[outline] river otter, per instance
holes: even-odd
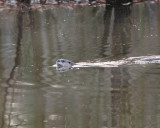
[[[58,59],[56,62],[57,67],[72,67],[73,65],[77,65],[75,63],[65,59]]]

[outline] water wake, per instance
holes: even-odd
[[[93,62],[91,63],[87,62],[83,62],[75,63],[75,65],[67,66],[58,67],[57,65],[52,65],[55,67],[57,67],[57,71],[62,72],[64,72],[74,68],[92,67],[104,67],[102,68],[111,67],[117,67],[123,65],[128,65],[139,64],[141,65],[155,63],[160,63],[160,55],[153,55],[151,56],[146,56],[132,57],[126,58],[119,60],[115,61],[99,62]]]

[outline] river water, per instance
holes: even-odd
[[[160,7],[158,3],[138,3],[128,7],[116,7],[112,8],[104,5],[95,7],[93,6],[58,7],[46,8],[34,8],[28,11],[20,10],[8,9],[1,11],[0,16],[0,128],[160,128],[160,64],[145,64],[121,65],[117,67],[89,67],[69,70],[68,72],[58,72],[52,65],[60,58],[68,59],[77,62],[98,62],[117,61],[124,58],[144,56],[160,55]]]

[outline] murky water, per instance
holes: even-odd
[[[75,62],[89,62],[114,60],[115,61],[130,57],[160,55],[160,7],[158,3],[141,3],[139,4],[134,4],[130,7],[118,7],[112,8],[103,6],[97,7],[88,7],[90,6],[71,8],[63,8],[55,7],[51,9],[39,9],[27,11],[5,10],[0,13],[0,105],[0,128],[159,128],[160,124],[160,64],[131,65],[123,65],[116,67],[89,67],[71,70],[63,73],[57,72],[55,68],[51,67],[59,58],[63,58],[71,60]]]

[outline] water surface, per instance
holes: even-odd
[[[89,67],[71,70],[67,72],[60,73],[52,66],[58,58],[63,58],[71,60],[75,62],[95,62],[108,61],[112,60],[116,61],[130,57],[160,55],[160,12],[158,3],[141,3],[135,4],[129,7],[116,7],[112,8],[107,6],[92,7],[88,6],[72,8],[73,9],[56,7],[49,9],[32,9],[28,11],[7,10],[0,12],[0,105],[0,127],[3,128],[159,128],[160,122],[160,94],[160,64],[128,65],[121,65],[117,67]]]

